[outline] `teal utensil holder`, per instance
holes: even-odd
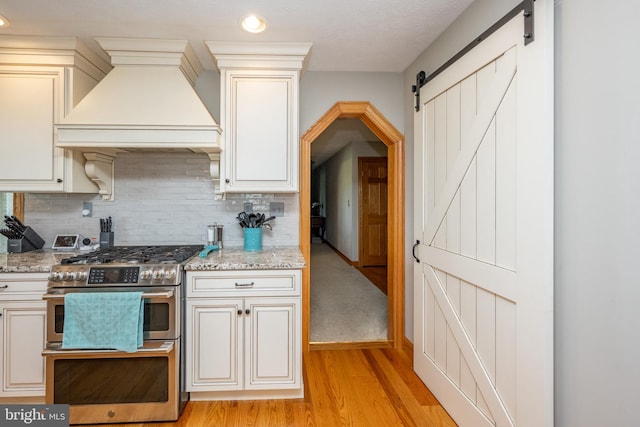
[[[244,250],[252,252],[253,251],[262,251],[262,227],[256,228],[244,228]]]

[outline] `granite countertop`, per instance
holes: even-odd
[[[240,270],[302,269],[306,264],[299,247],[264,247],[262,251],[254,252],[247,252],[241,247],[213,251],[205,258],[201,258],[197,255],[190,260],[185,266],[186,271]],[[0,273],[48,273],[53,265],[60,264],[61,260],[79,254],[79,251],[60,252],[49,249],[42,249],[23,253],[0,253]]]
[[[0,273],[48,273],[53,265],[59,264],[61,260],[75,255],[79,252],[74,251],[62,252],[49,249],[42,249],[21,253],[0,253]]]
[[[251,252],[246,251],[241,247],[236,248],[225,248],[211,252],[207,257],[201,258],[197,255],[186,264],[185,270],[189,271],[242,270],[263,270],[286,269],[300,269],[305,267],[305,261],[299,247],[263,247],[263,251]]]

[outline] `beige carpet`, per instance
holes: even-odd
[[[345,261],[326,244],[312,242],[311,247],[310,286],[311,290],[310,342],[357,342],[387,339],[387,297],[361,273]]]

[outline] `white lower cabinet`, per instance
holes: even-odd
[[[45,344],[46,334],[46,304],[42,299],[46,286],[47,280],[39,275],[34,276],[26,274],[1,274],[0,279],[0,341],[1,346],[0,357],[0,365],[2,372],[0,394],[0,401],[6,398],[21,397],[43,397],[45,393],[45,365],[42,353]]]
[[[46,306],[45,302],[8,302],[0,304],[0,312],[2,316],[2,328],[0,332],[0,339],[2,343],[2,352],[0,356],[2,360],[3,378],[0,396],[25,396],[44,395],[45,389],[45,376],[44,361],[42,355],[45,341],[45,328]]]
[[[216,398],[243,399],[290,397],[302,397],[302,380],[300,271],[293,270],[244,273],[240,272],[196,272],[187,274],[187,351],[186,383],[193,400]],[[269,287],[275,287],[276,296],[263,296]],[[198,297],[192,297],[194,289],[198,289]],[[211,285],[209,292],[205,291],[207,284]]]

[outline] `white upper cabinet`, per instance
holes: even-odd
[[[306,43],[270,43],[206,42],[221,73],[221,119],[223,144],[223,157],[221,168],[220,191],[246,193],[297,192],[299,188],[299,82],[302,65],[311,45]]]
[[[0,126],[2,133],[0,140],[0,191],[33,192],[64,192],[97,193],[99,188],[86,176],[84,168],[85,160],[82,155],[55,146],[56,135],[53,124],[64,116],[96,85],[109,69],[109,65],[83,46],[74,38],[68,38],[0,36]]]

